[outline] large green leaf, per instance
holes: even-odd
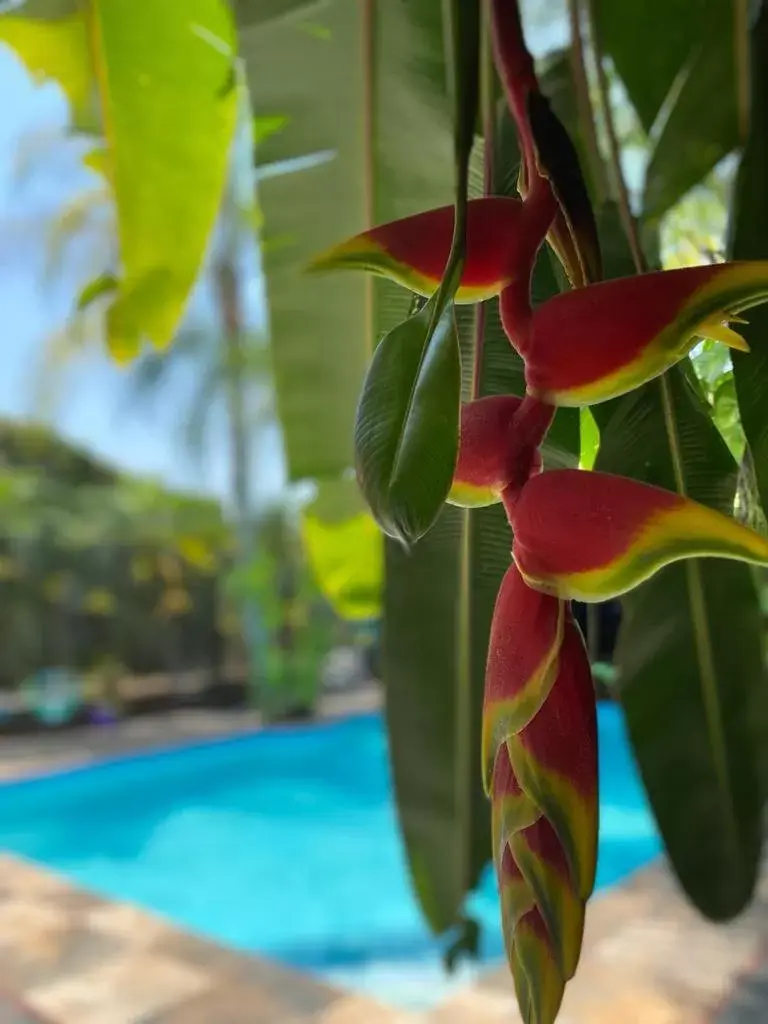
[[[680,197],[703,179],[739,143],[739,123],[737,105],[737,77],[734,9],[731,3],[710,4],[700,20],[695,45],[681,70],[673,100],[656,139],[646,172],[643,203],[645,217],[658,218],[674,205]]]
[[[684,66],[694,52],[708,14],[714,6],[730,9],[730,3],[711,4],[711,0],[634,0],[618,3],[613,0],[594,0],[595,23],[601,51],[611,57],[644,127],[650,130]]]
[[[621,700],[625,708],[631,740],[672,864],[689,896],[704,914],[715,920],[729,919],[749,901],[757,873],[762,836],[763,794],[759,781],[759,752],[766,736],[766,683],[763,665],[761,621],[752,571],[747,567],[715,559],[670,566],[623,600],[624,615],[616,653]],[[675,368],[660,382],[652,383],[614,404],[608,416],[593,408],[601,426],[601,445],[596,468],[633,477],[674,490],[679,471],[689,497],[732,515],[738,468],[683,368]]]
[[[90,0],[80,5],[32,1],[19,12],[0,20],[0,39],[6,39],[33,73],[58,80],[74,105],[75,126],[80,128],[93,93],[97,97],[98,127],[103,134],[105,151],[101,164],[111,185],[117,213],[120,259],[119,290],[107,313],[108,336],[113,353],[122,357],[134,355],[144,338],[161,347],[171,342],[198,276],[222,200],[236,120],[238,91],[234,86],[234,27],[225,0],[174,0],[158,5],[148,0]]]
[[[768,256],[768,7],[764,2],[752,29],[752,79],[750,103],[751,119],[749,136],[738,171],[731,211],[729,254],[733,259],[764,259]],[[749,324],[743,326],[743,333],[753,349],[749,355],[732,354],[733,371],[742,425],[753,459],[758,490],[764,510],[768,510],[768,306],[760,306],[749,312]]]
[[[367,19],[367,5],[341,0],[312,5],[273,1],[271,21],[253,20],[254,4],[241,3],[241,43],[255,115],[285,117],[284,127],[257,147],[259,165],[286,164],[286,173],[264,177],[259,186],[266,244],[264,258],[277,397],[291,479],[335,478],[353,465],[353,422],[365,369],[381,332],[403,318],[409,309],[407,292],[398,298],[398,315],[381,324],[372,314],[373,281],[343,276],[313,277],[302,272],[313,255],[383,219],[381,197],[402,216],[452,201],[453,172],[450,106],[447,96],[440,6],[426,0],[373,5],[373,19]]]
[[[691,899],[709,917],[720,920],[734,916],[748,901],[755,879],[761,843],[763,798],[759,781],[759,753],[768,727],[760,618],[751,568],[717,559],[670,566],[622,600],[624,612],[615,658],[620,691],[635,755],[674,868]],[[698,390],[687,362],[625,397],[591,408],[602,434],[596,469],[627,475],[674,491],[682,487],[691,498],[733,515],[737,467]],[[603,219],[607,271],[613,277],[627,272],[626,248],[622,251],[615,216]]]

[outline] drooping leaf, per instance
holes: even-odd
[[[351,237],[376,224],[451,202],[453,183],[450,103],[447,96],[442,12],[428,0],[407,4],[376,4],[371,24],[365,21],[363,4],[332,0],[318,9],[300,0],[270,0],[270,4],[242,2],[237,8],[241,45],[255,116],[268,117],[278,112],[286,119],[282,130],[265,138],[256,150],[257,167],[282,166],[286,171],[259,180],[259,200],[264,215],[264,237],[274,241],[263,252],[278,411],[285,444],[289,479],[337,478],[353,465],[353,422],[366,367],[378,338],[407,315],[410,300],[406,292],[390,301],[391,315],[372,306],[373,281],[353,276],[311,276],[304,271],[311,258],[344,237]],[[309,31],[310,24],[320,24],[323,33]]]
[[[760,259],[768,257],[768,190],[766,183],[768,172],[768,6],[763,2],[751,31],[751,62],[750,129],[746,147],[742,156],[734,189],[729,228],[729,254],[736,259]],[[763,509],[768,511],[768,307],[751,310],[747,323],[741,328],[752,350],[749,356],[733,355],[733,373],[742,427],[753,459],[757,486]]]
[[[384,532],[407,545],[424,535],[433,525],[449,492],[453,478],[458,449],[458,412],[461,388],[461,364],[452,311],[446,308],[439,314],[437,302],[431,300],[423,309],[396,327],[379,343],[365,383],[358,408],[355,436],[358,482],[375,517]]]
[[[631,742],[673,867],[690,899],[709,918],[723,921],[737,914],[750,899],[761,855],[763,793],[758,778],[758,761],[768,726],[760,619],[751,569],[728,561],[696,561],[668,567],[623,599],[623,618],[615,658],[618,675],[616,686],[626,712]],[[674,490],[681,477],[689,497],[732,516],[737,469],[702,400],[681,366],[624,398],[593,408],[602,436],[596,467]]]
[[[57,80],[73,102],[76,127],[99,130],[105,137],[104,157],[98,169],[106,171],[116,206],[121,268],[119,293],[107,314],[107,331],[111,349],[123,359],[134,355],[145,338],[162,348],[172,340],[201,267],[223,194],[236,118],[237,90],[222,91],[234,67],[234,30],[225,0],[198,0],[157,6],[146,0],[90,0],[82,5],[61,7],[52,23],[44,20],[48,10],[34,1],[17,16],[0,19],[0,29],[31,70]],[[98,119],[84,123],[91,97],[97,97]]]
[[[86,20],[108,152],[109,176],[116,204],[122,273],[120,294],[108,314],[109,345],[131,351],[146,337],[160,348],[171,342],[200,269],[223,195],[237,114],[238,90],[222,91],[234,63],[234,30],[226,4],[219,0],[191,0],[182,4],[137,3],[133,0],[91,0],[86,9]]]

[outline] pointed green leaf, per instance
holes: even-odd
[[[424,535],[435,522],[451,486],[458,450],[458,426],[461,385],[461,361],[455,332],[452,307],[445,310],[433,328],[437,299],[432,299],[420,311],[392,330],[378,345],[361,396],[355,431],[358,481],[376,519],[386,533],[407,545]]]
[[[122,349],[138,347],[140,339],[147,337],[160,348],[172,340],[198,275],[221,202],[229,164],[229,151],[235,128],[238,97],[236,90],[221,94],[233,66],[234,29],[224,0],[196,0],[158,5],[146,0],[90,0],[85,9],[109,159],[110,177],[116,203],[122,272],[121,295],[110,323],[110,342]]]

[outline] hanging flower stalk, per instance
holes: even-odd
[[[594,222],[574,153],[565,146],[567,175],[551,154],[564,133],[541,93],[523,38],[515,2],[491,0],[495,60],[517,128],[522,156],[519,199],[491,196],[468,203],[464,260],[455,302],[475,302],[499,295],[503,328],[525,367],[526,395],[484,398],[462,405],[456,467],[448,502],[468,508],[502,502],[513,534],[510,563],[495,603],[486,668],[482,745],[483,781],[492,806],[491,847],[499,886],[505,947],[521,1011],[526,1024],[553,1024],[568,980],[574,975],[580,954],[586,905],[595,883],[598,824],[598,779],[595,693],[586,649],[569,601],[599,602],[626,593],[676,559],[719,556],[768,566],[768,541],[736,520],[674,493],[620,476],[576,470],[542,471],[541,447],[558,406],[583,406],[622,395],[661,374],[687,355],[702,335],[745,352],[748,346],[731,326],[743,310],[768,299],[768,262],[726,263],[600,282],[600,261]],[[442,208],[377,227],[331,249],[314,262],[313,269],[358,269],[386,276],[424,297],[435,294],[447,263],[453,234],[454,208]],[[561,260],[575,288],[532,308],[530,285],[536,254],[546,239]]]

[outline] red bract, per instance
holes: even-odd
[[[482,747],[482,762],[484,767],[486,792],[490,792],[492,775],[498,749],[507,737],[525,727],[539,710],[548,696],[557,672],[557,656],[562,639],[564,623],[564,606],[562,602],[545,594],[534,591],[525,584],[517,568],[513,563],[505,574],[496,602],[491,628],[485,686]]]
[[[574,888],[583,901],[589,898],[594,888],[597,854],[598,806],[597,718],[594,686],[588,657],[580,630],[569,609],[566,615],[563,640],[558,657],[557,675],[546,704],[524,729],[507,739],[507,747],[514,765],[517,782],[551,824],[557,834],[570,867]]]
[[[517,291],[511,290],[501,296],[501,316],[507,335],[525,360],[527,390],[553,405],[576,406],[600,402],[628,392],[660,374],[688,354],[701,337],[713,338],[739,350],[748,350],[745,341],[727,324],[737,313],[768,299],[768,263],[755,261],[684,268],[604,282],[560,294],[542,304],[530,316]]]
[[[510,512],[514,534],[513,557],[527,585],[549,595],[590,602],[615,598],[643,582],[665,565],[684,558],[699,556],[720,556],[758,564],[768,564],[768,541],[748,527],[715,510],[668,491],[619,476],[575,470],[555,470],[529,479]]]
[[[452,504],[464,507],[486,506],[501,500],[502,493],[509,487],[520,488],[531,475],[540,471],[541,459],[538,448],[546,433],[552,420],[554,409],[529,396],[521,400],[512,396],[491,396],[462,405],[459,452],[452,488],[447,500]]]
[[[519,279],[526,287],[534,260],[555,207],[548,202],[543,213],[535,204],[524,204],[514,197],[487,197],[470,201],[467,206],[466,246],[463,270],[455,300],[459,303],[473,303],[497,295],[512,282]],[[431,296],[440,284],[450,251],[454,224],[454,207],[447,206],[375,227],[335,246],[313,260],[310,269],[316,271],[343,269],[362,270],[392,279],[422,296]],[[542,215],[546,223],[541,227]]]

